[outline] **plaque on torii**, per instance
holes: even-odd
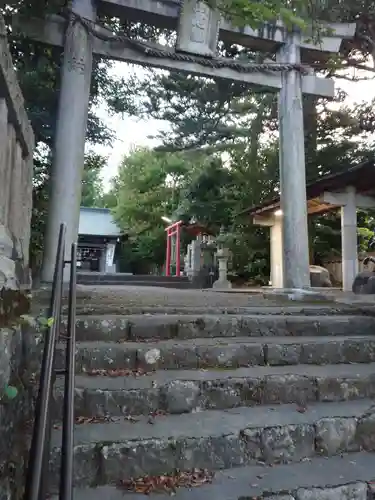
[[[201,56],[215,57],[217,52],[217,47],[220,24],[220,12],[211,8],[205,3],[201,1],[189,0],[185,0],[181,9],[177,33],[176,50]]]
[[[284,254],[283,259],[285,286],[292,288],[302,288],[309,285],[309,252],[307,227],[305,162],[302,99],[303,93],[321,97],[334,97],[333,80],[318,77],[310,70],[302,75],[300,63],[312,56],[314,60],[324,59],[331,53],[338,53],[343,39],[354,37],[355,25],[332,25],[333,33],[322,37],[321,45],[317,46],[297,32],[290,33],[281,22],[254,29],[248,26],[240,28],[232,26],[229,21],[221,18],[218,11],[199,0],[169,0],[165,2],[152,0],[72,0],[72,10],[82,21],[69,26],[68,37],[66,20],[58,16],[38,21],[28,19],[21,27],[24,35],[47,44],[64,47],[64,56],[52,178],[53,182],[42,276],[45,281],[52,280],[58,228],[61,222],[67,223],[67,247],[76,240],[78,232],[79,188],[84,160],[84,151],[91,72],[91,61],[93,54],[102,57],[214,78],[220,78],[242,82],[251,86],[279,93],[280,179]],[[118,17],[159,27],[175,29],[177,33],[175,51],[161,47],[139,52],[131,43],[113,43],[102,36],[94,36],[95,32],[100,34],[102,29],[96,25],[97,10],[102,14]],[[216,57],[218,39],[255,50],[274,52],[280,68],[262,72],[262,67],[253,72],[249,63],[238,70],[222,58]],[[89,35],[84,22],[95,28]],[[213,60],[208,65],[206,58]]]

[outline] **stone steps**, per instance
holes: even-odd
[[[231,337],[239,337],[309,336],[361,336],[374,335],[375,329],[375,318],[365,316],[353,315],[321,316],[283,315],[172,315],[158,314],[160,315],[94,316],[89,315],[77,317],[76,329],[78,341],[145,341],[175,339],[184,340],[198,338]]]
[[[85,278],[78,280],[78,283],[83,285],[90,286],[132,286],[137,287],[141,286],[150,287],[156,287],[176,289],[189,289],[194,288],[189,280],[184,281],[170,281],[170,282],[159,280],[161,281],[154,281],[150,282],[137,279],[120,281],[117,280],[115,281],[103,279],[100,280]]]
[[[169,306],[161,305],[157,306],[141,305],[136,302],[129,304],[127,300],[119,302],[113,299],[101,300],[89,298],[85,299],[84,298],[77,303],[77,314],[86,315],[127,315],[150,314],[154,315],[161,314],[200,315],[279,315],[294,315],[315,316],[342,315],[348,315],[352,316],[365,314],[369,316],[375,317],[375,308],[368,306],[356,306],[356,307],[333,303],[328,304],[324,303],[319,305],[313,304],[305,304],[297,306],[266,305],[260,306],[253,306],[249,299],[249,304],[245,306],[238,305],[224,306],[219,304],[214,306],[210,305],[205,306],[199,305],[190,306],[186,305],[179,305]],[[63,310],[67,311],[68,303],[66,298],[63,303]]]
[[[124,284],[135,282],[145,283],[150,286],[154,283],[162,283],[167,284],[174,283],[176,284],[190,282],[187,276],[181,276],[149,275],[132,274],[122,273],[112,273],[90,272],[81,272],[83,271],[77,273],[77,284],[86,284],[89,282],[93,282],[94,284],[109,283],[110,285],[119,283]]]
[[[231,370],[177,370],[157,371],[148,375],[119,377],[76,375],[76,414],[87,416],[102,416],[107,414],[115,416],[149,414],[158,410],[169,413],[179,414],[187,412],[199,412],[210,409],[228,409],[241,406],[251,407],[266,404],[297,403],[303,405],[313,402],[335,402],[375,397],[375,364],[348,364],[319,366],[309,365],[283,366],[277,367],[261,366]],[[58,405],[62,404],[62,381],[57,380],[55,392]]]
[[[157,287],[177,289],[191,289],[192,285],[188,277],[184,276],[179,277],[171,276],[141,275],[130,275],[122,273],[107,273],[79,272],[77,275],[77,285],[92,286],[115,287],[119,286],[140,287]]]
[[[338,336],[334,337],[243,337],[190,339],[178,341],[174,339],[154,342],[125,342],[85,341],[77,343],[76,370],[80,373],[98,369],[164,370],[177,369],[200,369],[215,368],[230,369],[260,365],[272,366],[306,364],[316,364],[367,363],[375,361],[375,336]],[[58,350],[58,368],[63,368],[65,345],[59,345]]]
[[[368,434],[375,431],[375,411],[372,400],[360,400],[337,403],[310,403],[303,413],[294,405],[267,406],[219,411],[212,410],[193,414],[159,416],[152,423],[145,417],[134,423],[123,419],[113,422],[77,425],[75,431],[75,463],[74,474],[76,486],[86,486],[106,484],[116,484],[120,481],[151,475],[171,474],[176,470],[187,471],[196,468],[208,469],[212,471],[249,465],[299,462],[319,456],[333,456],[363,450],[372,451],[375,443],[374,435]],[[53,431],[52,442],[54,448],[52,462],[52,473],[59,469],[61,433],[59,429]]]
[[[356,472],[356,462],[375,465],[375,397],[375,318],[345,308],[335,311],[331,305],[301,305],[246,308],[239,314],[222,314],[224,309],[208,314],[207,310],[180,307],[183,312],[177,313],[165,306],[146,314],[119,314],[128,304],[115,304],[116,314],[97,314],[101,309],[81,301],[79,307],[93,307],[94,315],[86,314],[77,316],[77,334],[75,408],[77,423],[75,433],[75,500],[96,499],[99,495],[112,500],[150,498],[156,500],[167,495],[137,495],[117,489],[118,482],[151,476],[163,476],[181,471],[206,469],[215,475],[212,484],[191,490],[182,487],[175,493],[178,499],[248,500],[253,499],[286,500],[369,500],[367,481],[373,481],[375,467],[368,467]],[[54,450],[51,459],[51,492],[56,491],[61,439],[62,378],[58,377],[54,388],[55,406]],[[58,347],[57,366],[63,367],[64,330]]]
[[[182,488],[176,491],[173,498],[177,500],[207,500],[211,498],[215,500],[364,500],[370,500],[373,496],[373,483],[375,479],[375,454],[362,452],[328,458],[324,457],[315,457],[307,461],[271,467],[265,466],[247,466],[227,470],[217,471],[211,484],[192,489]],[[75,490],[74,500],[150,500],[149,495],[127,493],[120,489],[113,486],[100,486],[95,488],[80,488]],[[171,495],[167,493],[154,495],[157,500],[170,500]]]

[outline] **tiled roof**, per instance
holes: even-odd
[[[79,235],[81,236],[85,235],[96,236],[114,236],[112,237],[120,236],[122,233],[120,229],[116,224],[110,209],[102,208],[94,208],[80,207],[79,230]]]
[[[347,186],[354,186],[359,193],[367,193],[374,190],[375,186],[374,182],[375,174],[375,160],[370,160],[351,167],[341,172],[323,176],[306,185],[307,199],[310,200],[321,195],[326,191],[336,191],[344,188]],[[247,214],[251,216],[262,214],[280,207],[280,195],[262,203],[242,211],[238,215]]]

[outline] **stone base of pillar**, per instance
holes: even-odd
[[[281,288],[273,289],[271,288],[265,292],[265,295],[276,296],[282,297],[289,300],[296,301],[311,302],[332,301],[332,297],[328,296],[321,292],[310,288]]]
[[[215,281],[212,286],[216,289],[228,289],[232,288],[232,283],[228,280],[222,280],[218,279],[220,280]]]

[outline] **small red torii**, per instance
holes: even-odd
[[[181,260],[181,234],[182,226],[188,232],[194,236],[198,236],[200,234],[211,234],[211,232],[201,225],[197,223],[193,223],[187,224],[180,220],[169,225],[165,230],[167,235],[166,248],[166,261],[165,272],[166,276],[171,276],[171,270],[172,242],[175,237],[175,268],[176,266],[175,276],[179,277],[181,273],[180,274]]]
[[[165,272],[166,276],[171,276],[171,253],[173,237],[175,237],[175,245],[176,267],[175,276],[180,276],[180,253],[181,253],[180,249],[181,241],[180,243],[181,231],[181,227],[184,222],[180,220],[168,226],[165,230],[167,234],[166,251],[166,267]]]

